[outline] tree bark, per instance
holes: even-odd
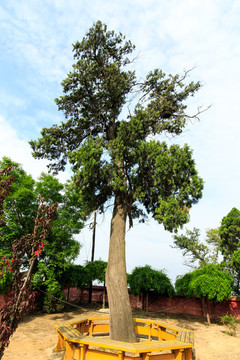
[[[148,314],[149,300],[149,291],[147,291],[146,296],[146,311]]]
[[[206,314],[207,320],[208,325],[212,324],[211,323],[209,311],[207,297],[204,297],[204,301],[206,310]]]
[[[110,338],[114,340],[129,342],[136,342],[136,337],[135,333],[129,296],[127,285],[126,272],[125,247],[125,236],[126,226],[127,208],[126,203],[122,197],[119,195],[115,197],[114,207],[111,224],[108,265],[106,271],[106,281],[110,314],[109,320]]]

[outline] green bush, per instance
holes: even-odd
[[[1,253],[0,256],[0,294],[3,294],[10,289],[11,284],[12,280],[12,274],[8,259],[4,256],[1,256]]]
[[[222,324],[227,326],[229,330],[224,333],[227,333],[228,335],[235,336],[236,336],[236,317],[230,314],[231,315],[226,314],[225,316],[221,317],[221,320]]]
[[[128,275],[127,280],[130,288],[130,292],[135,295],[142,293],[146,293],[151,290],[155,290],[158,294],[170,296],[170,297],[174,295],[174,289],[172,285],[170,280],[163,270],[156,270],[152,269],[148,264],[143,267],[137,267],[133,270],[131,275]]]
[[[189,296],[195,296],[201,298],[207,297],[209,299],[219,302],[229,298],[233,290],[233,279],[228,272],[222,270],[219,265],[210,264],[196,270],[181,277],[176,280],[175,287],[178,294]]]
[[[56,313],[61,312],[64,308],[65,306],[63,301],[65,301],[65,296],[63,292],[64,291],[58,291],[53,294],[48,294],[44,296],[43,303],[43,311],[47,313]]]

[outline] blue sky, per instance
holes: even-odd
[[[167,73],[183,73],[184,70],[194,68],[188,80],[199,80],[203,85],[202,90],[189,102],[189,111],[193,113],[198,106],[212,107],[201,115],[200,120],[188,125],[185,132],[178,138],[172,139],[168,142],[188,143],[192,149],[198,171],[205,182],[203,197],[191,210],[191,222],[186,226],[189,230],[195,227],[201,229],[203,240],[206,229],[219,226],[222,218],[234,207],[239,208],[240,189],[239,144],[240,123],[239,119],[240,47],[240,2],[232,0],[123,0],[119,1],[99,0],[90,1],[72,0],[8,0],[0,4],[0,157],[7,156],[22,164],[24,169],[36,178],[46,169],[46,161],[33,160],[28,142],[38,137],[42,127],[48,127],[62,120],[62,114],[58,112],[53,99],[61,95],[61,82],[70,70],[73,62],[72,53],[72,44],[83,37],[93,22],[100,20],[116,31],[120,31],[135,44],[139,55],[135,64],[136,72],[142,77],[155,68],[160,68]],[[172,236],[152,220],[148,225],[135,225],[126,235],[128,272],[136,266],[148,264],[158,269],[165,268],[171,279],[175,280],[176,275],[185,273],[188,269],[184,266],[181,252],[171,248]],[[95,257],[107,260],[110,215],[106,213],[105,220],[98,216],[98,222]],[[82,263],[91,257],[91,233],[86,228],[78,238],[84,244],[78,262]],[[70,173],[60,174],[60,179],[64,182]]]

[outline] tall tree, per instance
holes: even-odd
[[[82,199],[86,205],[86,210],[89,214],[97,209],[104,211],[110,200],[114,201],[111,224],[109,254],[106,279],[110,312],[110,335],[112,339],[127,341],[136,341],[126,280],[125,243],[125,233],[127,216],[131,227],[135,217],[143,221],[148,215],[152,216],[168,230],[172,231],[189,221],[189,210],[202,196],[203,180],[198,176],[191,151],[187,145],[182,147],[175,145],[168,147],[166,143],[152,139],[157,135],[169,134],[173,136],[181,134],[188,120],[185,101],[200,88],[200,84],[192,82],[185,84],[187,73],[182,76],[176,75],[167,76],[161,70],[157,69],[149,73],[144,80],[138,81],[135,72],[131,70],[133,61],[130,57],[135,48],[122,34],[107,30],[107,26],[98,21],[89,30],[81,42],[76,42],[73,47],[75,62],[71,71],[62,83],[64,95],[56,99],[58,109],[64,113],[66,121],[42,130],[40,139],[30,142],[35,158],[46,158],[51,161],[50,170],[57,172],[64,169],[68,159],[72,165],[74,183],[80,190]],[[136,106],[130,106],[128,114],[123,121],[123,107],[128,105],[133,96],[136,100]]]

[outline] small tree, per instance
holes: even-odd
[[[103,283],[104,284],[103,295],[103,308],[105,308],[105,275],[107,266],[107,262],[106,262],[102,260],[94,260],[96,261],[88,262],[87,262],[85,266],[88,272],[89,276],[89,283],[87,284],[91,285],[93,281],[97,280],[99,283]]]
[[[223,270],[220,265],[211,264],[195,270],[191,273],[186,274],[176,280],[175,286],[177,293],[182,294],[180,295],[194,296],[205,299],[205,301],[207,312],[207,318],[209,324],[210,322],[208,308],[206,298],[214,301],[219,302],[229,298],[233,289],[233,280],[229,273]]]
[[[146,309],[148,313],[148,305],[149,291],[152,290],[162,295],[173,296],[174,292],[174,289],[168,276],[161,270],[156,270],[152,269],[148,264],[143,267],[136,267],[128,277],[128,283],[130,288],[130,292],[134,295],[143,294],[143,299],[146,298]]]
[[[85,266],[80,265],[76,265],[74,264],[68,263],[65,268],[65,270],[62,275],[62,282],[63,286],[67,286],[68,290],[67,296],[67,300],[69,303],[69,296],[70,286],[74,286],[81,289],[81,290],[88,284],[89,280],[89,273]]]

